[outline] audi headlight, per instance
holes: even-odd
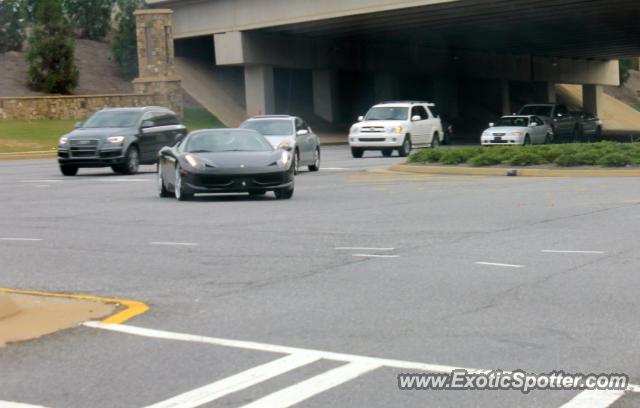
[[[63,146],[67,144],[68,142],[68,137],[61,137],[59,140],[59,146]]]
[[[115,144],[121,144],[124,142],[125,138],[125,136],[113,136],[107,138],[108,143]]]
[[[399,134],[403,133],[403,127],[401,126],[392,126],[394,127],[389,127],[386,129],[388,133],[392,133]]]

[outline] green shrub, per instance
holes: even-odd
[[[598,160],[602,155],[595,150],[589,150],[591,151],[586,151],[575,154],[575,159],[579,165],[596,165]]]
[[[481,166],[488,166],[500,164],[502,161],[497,154],[486,151],[472,158],[468,162],[469,164],[476,167]]]
[[[65,10],[67,14],[80,33],[81,37],[93,40],[102,40],[111,28],[111,16],[113,8],[114,0],[63,0]]]
[[[611,153],[601,157],[597,162],[597,164],[602,166],[609,167],[622,167],[630,164],[631,160],[629,156],[625,154],[621,153]]]
[[[11,51],[21,51],[25,36],[25,29],[24,25],[26,16],[26,5],[23,0],[0,0],[0,53]]]
[[[61,0],[42,0],[37,6],[35,26],[29,40],[30,49],[28,55],[29,69],[28,73],[30,85],[34,90],[52,93],[69,94],[77,86],[79,73],[74,60],[74,53],[75,45],[71,28],[64,15]]]
[[[516,166],[522,166],[537,165],[547,163],[547,162],[539,153],[532,149],[517,151],[511,158],[507,160],[508,164]]]
[[[580,164],[575,155],[566,153],[563,153],[555,159],[554,163],[558,166],[565,167],[577,166],[580,165]]]
[[[117,27],[111,44],[113,57],[119,68],[122,77],[126,80],[132,80],[138,73],[137,45],[136,40],[136,24],[133,12],[137,9],[144,8],[144,0],[118,0],[117,4],[120,11],[116,17]]]
[[[408,161],[412,163],[438,163],[443,154],[445,149],[422,149],[410,155]]]
[[[453,149],[441,149],[445,151],[441,156],[439,162],[443,164],[453,165],[463,163],[467,161],[470,155],[462,149]]]

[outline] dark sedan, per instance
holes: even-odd
[[[294,194],[294,170],[290,151],[282,149],[275,149],[264,136],[254,130],[242,129],[217,129],[192,132],[174,146],[164,148],[159,152],[158,181],[159,193],[161,197],[175,196],[180,201],[191,199],[196,193],[248,193],[253,196],[260,196],[271,190],[278,199],[290,199]]]

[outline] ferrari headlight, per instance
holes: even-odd
[[[194,168],[197,168],[202,167],[198,160],[193,156],[188,154],[184,156],[185,161],[191,166]]]
[[[278,162],[278,166],[284,168],[286,168],[290,162],[291,160],[291,153],[288,151],[284,150],[282,152],[280,160]]]
[[[403,127],[401,126],[392,126],[394,127],[389,127],[386,129],[388,133],[392,133],[399,134],[403,133]]]
[[[125,136],[113,136],[107,138],[107,141],[112,144],[121,144],[124,142],[125,138]]]
[[[68,142],[68,137],[61,137],[59,140],[59,146],[63,146],[67,144]]]

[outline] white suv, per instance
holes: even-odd
[[[361,158],[365,150],[380,150],[385,157],[390,157],[394,150],[398,150],[401,157],[406,157],[410,152],[413,146],[420,147],[437,147],[443,140],[444,135],[440,118],[433,114],[430,108],[436,105],[426,102],[402,101],[400,102],[386,102],[373,106],[364,117],[359,117],[359,123],[354,124],[350,129],[349,142],[351,149],[354,158]]]

